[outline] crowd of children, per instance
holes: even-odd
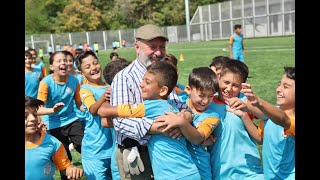
[[[89,179],[109,180],[130,179],[145,179],[145,171],[151,171],[152,179],[185,179],[189,180],[226,179],[267,179],[295,179],[295,67],[285,67],[283,76],[276,90],[277,106],[260,98],[246,81],[249,74],[249,67],[244,63],[242,38],[240,34],[241,26],[235,26],[235,33],[230,39],[230,57],[220,56],[214,57],[207,67],[195,67],[190,71],[187,85],[177,84],[179,76],[176,56],[168,53],[160,46],[157,50],[143,49],[149,46],[148,41],[154,42],[151,47],[163,41],[144,40],[138,29],[137,36],[139,42],[135,46],[138,60],[131,62],[119,57],[114,51],[107,66],[102,67],[97,56],[98,50],[95,42],[95,51],[76,49],[74,53],[66,50],[52,52],[49,58],[50,73],[48,74],[42,58],[38,62],[36,49],[25,50],[25,144],[26,159],[25,175],[26,179],[52,179],[55,171],[59,169],[61,179],[78,179],[83,176]],[[135,89],[143,101],[135,102],[129,99],[127,103],[114,103],[114,97],[124,95],[111,88],[115,79],[119,79],[121,73],[128,71],[137,65],[144,69],[140,80],[132,78],[128,80],[137,83],[139,89]],[[129,147],[124,143],[119,142],[119,131],[124,134],[134,133],[121,129],[126,119],[131,120],[138,119],[139,123],[147,123],[149,128],[141,130],[141,126],[131,127],[147,133],[144,138],[145,147],[136,144]],[[82,169],[72,164],[71,148],[81,153]],[[160,38],[168,39],[156,28],[154,32]],[[252,118],[261,119],[258,127],[253,123]],[[150,164],[141,153],[145,151],[149,155]],[[258,152],[257,144],[262,144],[262,155]],[[159,61],[149,61],[157,56],[162,56]],[[232,47],[232,43],[242,48]],[[119,84],[124,87],[130,84]],[[151,53],[147,57],[146,50]],[[145,117],[148,121],[141,121]],[[123,155],[119,160],[119,154]],[[140,62],[139,58],[145,60]]]

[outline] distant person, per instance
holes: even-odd
[[[31,48],[29,50],[30,54],[31,52],[32,58],[32,68],[39,69],[43,72],[42,73],[43,77],[47,76],[47,70],[45,65],[43,61],[37,61],[38,54],[36,50]]]
[[[25,50],[25,95],[28,96],[35,98],[37,98],[38,92],[39,84],[43,77],[41,69],[32,67],[32,55],[28,49],[26,52]]]
[[[43,60],[44,53],[43,49],[40,47],[38,48],[39,56],[40,60],[43,61],[44,59]]]
[[[94,50],[94,52],[98,55],[99,46],[97,42],[95,42],[93,46]]]
[[[115,61],[112,61],[107,64],[103,70],[103,76],[105,80],[105,82],[111,85],[113,79],[116,74],[121,70],[128,66],[131,62],[128,61],[122,58]]]
[[[82,44],[80,43],[78,47],[78,48],[83,50],[84,48]]]
[[[114,52],[111,52],[109,58],[110,56],[110,61],[114,61],[119,57],[118,53]]]
[[[117,48],[120,48],[120,43],[117,39],[116,41],[116,44]]]
[[[55,50],[56,51],[61,51],[61,47],[60,44],[57,44]]]
[[[230,37],[229,41],[230,59],[240,60],[240,61],[244,62],[244,53],[243,36],[241,26],[240,24],[236,24],[234,27],[234,32]]]
[[[47,49],[47,51],[49,55],[50,56],[51,56],[53,51],[52,50],[52,46],[50,44]]]
[[[123,39],[122,42],[122,47],[125,48],[126,46],[126,39]]]
[[[113,51],[116,52],[117,50],[117,44],[115,39],[112,43]]]

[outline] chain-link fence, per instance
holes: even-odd
[[[256,37],[295,35],[295,0],[234,0],[221,3],[217,3],[204,6],[199,6],[190,22],[190,39],[188,36],[186,25],[161,27],[167,35],[170,43],[174,43],[196,41],[205,41],[219,39],[227,39],[233,32],[233,26],[241,23],[243,32],[245,38]],[[103,50],[112,49],[112,43],[115,39],[120,42],[120,47],[122,47],[122,40],[126,40],[126,47],[133,47],[135,40],[135,35],[136,29],[127,29],[123,30],[115,30],[66,33],[52,34],[25,35],[25,46],[34,48],[36,49],[40,47],[43,49],[45,54],[47,54],[47,49],[50,45],[54,52],[56,45],[71,45],[76,48],[81,44],[87,43],[91,45],[95,43],[99,44],[99,50]]]

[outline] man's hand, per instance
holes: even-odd
[[[135,146],[136,147],[128,148],[123,150],[123,161],[124,171],[133,175],[138,175],[142,172],[144,171],[144,166],[142,161],[137,147]]]
[[[63,102],[59,102],[55,104],[53,108],[54,113],[56,113],[60,111],[63,107],[65,104]]]
[[[111,86],[109,86],[106,90],[104,96],[105,94],[105,98],[107,102],[108,100],[110,103],[111,91]]]
[[[83,176],[83,169],[77,167],[73,165],[70,165],[66,170],[66,175],[68,179],[71,179],[76,180]]]

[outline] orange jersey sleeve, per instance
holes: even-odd
[[[46,103],[48,95],[48,86],[42,81],[40,81],[38,92],[38,94],[37,99],[38,99],[44,102],[45,103]]]
[[[117,112],[120,118],[121,117],[135,117],[139,118],[140,117],[144,117],[145,115],[145,107],[143,103],[139,103],[141,104],[122,104],[117,106]]]
[[[81,103],[80,92],[79,94],[80,90],[80,84],[78,84],[75,91],[74,98],[76,102],[81,104]]]
[[[174,89],[176,92],[176,94],[181,94],[179,93],[183,92],[183,90],[177,86],[175,86]]]
[[[47,75],[47,70],[45,65],[44,67],[43,65],[42,70],[43,77],[46,77]]]
[[[295,118],[294,117],[290,117],[291,124],[290,125],[289,129],[288,129],[283,132],[287,135],[289,135],[295,138]]]
[[[53,162],[56,166],[57,170],[64,170],[71,165],[71,163],[69,159],[68,158],[67,153],[63,145],[64,144],[60,144],[60,146],[58,150],[58,152],[57,150],[53,156]]]
[[[233,44],[234,39],[232,38],[234,37],[230,36],[229,41],[230,46],[232,44]]]
[[[92,92],[87,89],[81,89],[80,92],[81,99],[85,106],[89,109],[90,109],[90,108],[96,101],[93,94],[92,93]]]
[[[202,122],[200,124],[197,129],[198,131],[203,133],[205,137],[206,140],[209,136],[210,136],[213,131],[218,125],[220,122],[221,121],[217,118],[213,117],[209,117],[207,118]]]
[[[258,131],[260,135],[260,137],[263,137],[264,131],[264,120],[260,120],[260,123],[258,127]]]

